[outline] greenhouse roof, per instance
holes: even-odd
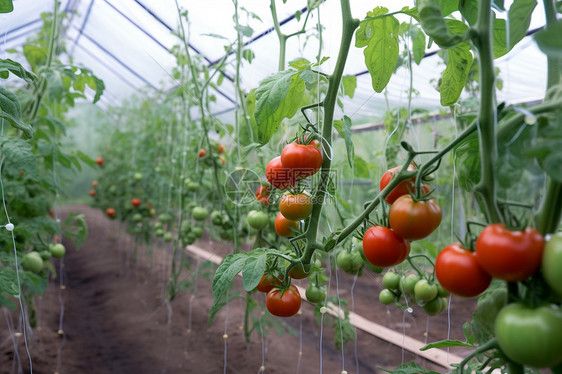
[[[176,83],[171,75],[176,59],[169,51],[179,40],[172,32],[178,28],[178,16],[174,0],[61,0],[60,7],[70,15],[65,21],[63,38],[74,63],[86,66],[105,82],[106,90],[100,102],[103,106],[119,104],[122,100],[143,89],[171,89]],[[178,0],[180,6],[188,10],[190,22],[188,36],[191,53],[200,55],[208,65],[216,64],[225,54],[225,47],[236,39],[233,17],[234,7],[232,0]],[[533,101],[544,97],[546,59],[531,37],[527,37],[505,56],[495,61],[500,70],[504,88],[498,92],[498,99],[512,103]],[[243,88],[247,90],[257,86],[260,80],[277,70],[278,44],[269,7],[269,0],[239,0],[239,6],[252,11],[260,18],[250,18],[241,10],[240,18],[251,26],[253,33],[245,39],[246,48],[250,48],[256,55],[251,64],[244,61],[241,74]],[[354,98],[344,100],[346,113],[352,117],[358,114],[376,116],[387,102],[403,106],[407,104],[411,73],[405,68],[400,68],[383,93],[377,93],[372,89],[370,76],[366,71],[362,49],[352,48],[345,73],[357,75],[357,87]],[[52,12],[53,1],[15,0],[13,12],[1,16],[0,37],[1,56],[23,61],[5,50],[21,47],[42,25],[41,12]],[[418,93],[412,100],[413,107],[439,108],[439,95],[434,86],[444,68],[433,52],[413,68],[413,87]],[[318,14],[324,27],[322,56],[332,57],[321,66],[326,73],[332,71],[339,46],[341,25],[338,0],[325,0],[308,24],[309,29],[316,26]],[[283,4],[279,0],[277,12],[283,32],[290,33],[301,28],[295,12],[306,10],[307,0],[290,0]],[[317,42],[296,36],[290,39],[287,49],[287,61],[303,56],[313,61],[317,53]],[[217,88],[214,112],[228,116],[235,106],[235,91],[233,85],[226,80]],[[361,18],[376,5],[386,5],[391,11],[413,5],[414,1],[362,1],[351,1],[353,16]],[[543,10],[539,4],[533,14],[530,30],[542,27],[545,23]],[[227,77],[235,76],[232,64],[226,67]]]

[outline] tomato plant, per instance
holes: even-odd
[[[320,168],[322,164],[322,155],[319,149],[313,145],[306,145],[295,143],[289,143],[284,148],[281,154],[281,161],[284,167],[291,170],[295,179],[300,179],[308,177],[315,174]]]
[[[491,282],[492,278],[489,274],[482,269],[476,258],[476,254],[462,247],[461,243],[453,243],[443,249],[437,257],[435,264],[435,275],[441,286],[447,290],[457,295],[465,297],[475,297],[487,289]]]
[[[442,213],[440,207],[434,200],[416,201],[409,195],[403,195],[394,202],[389,212],[389,219],[390,227],[399,235],[403,238],[409,240],[415,240],[424,238],[431,234],[440,224],[442,217]]]
[[[404,261],[410,252],[410,244],[394,231],[386,227],[380,226],[373,226],[365,232],[363,239],[363,249],[365,256],[369,262],[375,266],[382,267],[387,267],[394,266]]]
[[[278,235],[284,237],[288,237],[293,236],[295,232],[299,227],[299,223],[296,221],[289,220],[279,213],[275,220],[275,230]]]
[[[285,290],[282,290],[275,288],[268,292],[266,299],[266,307],[271,314],[281,317],[289,317],[295,315],[300,310],[301,304],[301,297],[297,288],[291,284],[289,288]]]
[[[265,175],[270,184],[276,188],[283,190],[289,188],[295,184],[295,179],[292,170],[289,168],[284,166],[281,160],[281,156],[277,156],[268,163],[266,167],[266,171]]]
[[[297,194],[285,193],[281,198],[279,204],[279,209],[282,215],[286,218],[290,220],[297,221],[302,220],[306,218],[311,214],[312,210],[312,201],[310,195],[303,193]]]
[[[504,307],[496,317],[495,326],[495,332],[501,351],[512,360],[520,364],[540,368],[554,367],[562,362],[562,311],[559,306],[547,305],[532,308],[519,303],[513,303]]]
[[[476,257],[481,267],[489,274],[494,277],[508,281],[521,281],[526,279],[535,273],[538,269],[540,265],[543,253],[544,245],[544,240],[542,236],[536,229],[529,227],[522,231],[513,231],[508,229],[502,224],[491,224],[484,229],[479,236],[476,242]]]

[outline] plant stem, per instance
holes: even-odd
[[[547,56],[547,90],[552,87],[560,83],[561,64],[561,60],[555,57]],[[546,22],[546,30],[554,26],[557,22],[557,12],[555,6],[555,0],[543,0],[545,12]]]
[[[502,222],[503,218],[496,200],[496,192],[494,167],[497,162],[496,123],[495,102],[495,76],[493,60],[493,45],[491,0],[481,0],[478,4],[478,20],[473,35],[473,41],[479,56],[480,88],[480,108],[477,121],[480,144],[481,170],[481,178],[474,191],[479,202],[489,222]]]
[[[286,44],[287,36],[281,32],[280,25],[278,19],[276,8],[275,0],[270,0],[270,8],[273,20],[275,30],[280,44],[279,49],[279,61],[278,70],[280,71],[284,70],[285,66]]]
[[[322,131],[322,137],[323,148],[327,150],[331,149],[334,111],[339,87],[355,29],[359,26],[359,20],[353,18],[351,12],[349,0],[341,0],[342,20],[342,35],[338,57],[333,74],[328,77],[328,89],[324,101],[324,119]],[[307,246],[301,260],[303,264],[309,264],[315,249],[321,246],[316,242],[319,222],[320,217],[326,193],[330,180],[331,155],[326,154],[323,158],[320,173],[320,181],[314,195],[314,203],[310,221],[306,234]]]

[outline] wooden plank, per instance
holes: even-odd
[[[440,349],[432,349],[425,351],[418,350],[427,344],[420,341],[366,319],[355,313],[349,311],[349,319],[351,324],[355,327],[365,332],[395,345],[433,362],[447,369],[452,369],[451,363],[457,363],[462,362],[463,358]],[[186,247],[187,251],[205,260],[218,264],[222,263],[222,258],[196,246],[190,245]],[[338,307],[330,302],[327,306],[327,313],[337,317],[338,315]],[[297,286],[302,298],[307,301],[305,295],[305,288]],[[343,311],[340,311],[340,315],[343,315]]]

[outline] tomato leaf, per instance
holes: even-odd
[[[348,96],[349,98],[353,98],[355,90],[357,86],[357,77],[354,75],[347,75],[342,77],[342,82],[344,95]]]
[[[529,27],[533,11],[537,4],[536,0],[514,0],[508,12],[507,24],[509,32],[509,50],[511,50],[526,34]]]
[[[71,241],[78,250],[85,240],[88,234],[87,225],[83,214],[71,212],[62,224],[62,227],[61,227],[63,235]]]
[[[299,76],[298,71],[292,70],[284,70],[264,79],[254,93],[256,102],[255,107],[255,118],[257,125],[257,139],[261,145],[268,143],[271,138],[278,129],[283,118],[291,118],[297,112],[301,105],[304,92],[304,82]]]
[[[351,131],[352,121],[348,116],[344,116],[343,120],[334,120],[334,126],[339,134],[345,141],[346,148],[349,165],[353,168],[354,146],[352,140],[352,136]]]
[[[488,341],[494,334],[494,322],[499,311],[504,307],[506,300],[506,295],[507,291],[504,282],[498,280],[494,280],[489,288],[484,293],[479,296],[477,311],[473,315],[473,320],[470,324],[471,329],[477,342],[481,344]]]
[[[471,26],[475,25],[478,15],[478,0],[459,0],[459,9],[461,14],[467,21]]]
[[[17,62],[10,59],[0,59],[0,72],[10,72],[13,74],[30,83],[34,83],[38,78],[35,74],[26,70],[22,65]]]
[[[370,20],[366,22],[362,22],[359,28],[356,32],[356,47],[361,48],[366,46],[364,53],[366,66],[371,76],[373,89],[377,92],[382,92],[388,83],[395,69],[399,53],[399,21],[393,16],[390,15]],[[389,9],[382,7],[377,7],[371,12],[367,12],[367,17],[374,17],[386,15]]]
[[[473,345],[468,343],[457,340],[442,340],[436,342],[430,343],[420,348],[420,351],[424,351],[435,348],[461,347],[474,347]]]
[[[349,320],[346,315],[346,319],[339,318],[334,321],[333,326],[335,334],[334,335],[334,342],[337,350],[341,350],[344,344],[351,341],[355,341],[355,327],[351,324]]]
[[[231,287],[234,279],[239,272],[243,269],[248,257],[248,252],[240,252],[235,254],[231,254],[225,257],[223,261],[219,266],[216,271],[212,282],[213,306],[217,305],[225,296]]]
[[[37,70],[38,65],[45,65],[47,58],[47,50],[41,47],[30,45],[24,45],[23,52],[24,56],[30,65],[33,70]]]
[[[9,13],[13,11],[13,4],[12,0],[0,0],[0,13]]]
[[[413,362],[409,362],[411,363],[401,365],[393,370],[387,370],[383,368],[379,367],[382,371],[389,373],[396,374],[438,374],[440,373],[430,370],[426,369]]]
[[[24,287],[34,295],[43,295],[47,287],[48,281],[47,279],[40,276],[34,273],[27,271],[21,271],[20,276]]]
[[[447,49],[447,55],[448,57],[447,66],[443,74],[440,86],[440,101],[442,106],[449,106],[455,103],[458,99],[466,83],[473,59],[470,49],[470,45],[467,43],[461,43],[452,48]]]
[[[6,119],[13,127],[22,131],[25,138],[32,138],[32,129],[29,125],[24,123],[22,119],[22,113],[20,104],[15,94],[2,86],[0,86],[0,118]]]
[[[358,155],[354,155],[353,167],[354,175],[355,177],[360,178],[369,178],[370,174],[369,170],[369,166],[365,160],[359,156]]]
[[[417,3],[420,19],[420,23],[426,33],[442,48],[451,48],[465,40],[464,34],[455,33],[447,26],[451,25],[446,22],[454,20],[445,20],[443,17],[442,9],[438,0],[419,0]]]
[[[558,21],[554,26],[542,30],[536,33],[534,37],[540,49],[546,54],[550,57],[557,58],[562,58],[562,38],[559,36],[562,35],[562,21]]]
[[[410,29],[412,33],[413,51],[414,62],[418,65],[420,64],[425,55],[426,36],[420,28],[416,27],[413,27]]]
[[[265,271],[266,265],[267,253],[263,253],[257,256],[250,255],[245,263],[244,268],[242,273],[243,279],[243,287],[245,291],[249,292],[255,289],[259,283],[261,278]]]
[[[0,142],[0,148],[1,154],[4,159],[3,172],[16,176],[20,174],[20,172],[24,172],[27,178],[35,179],[38,175],[36,157],[29,142],[21,139],[13,138],[3,138]]]
[[[15,270],[10,267],[4,266],[0,268],[0,289],[5,292],[11,295],[15,295],[19,294],[19,291],[17,282],[17,278]]]

